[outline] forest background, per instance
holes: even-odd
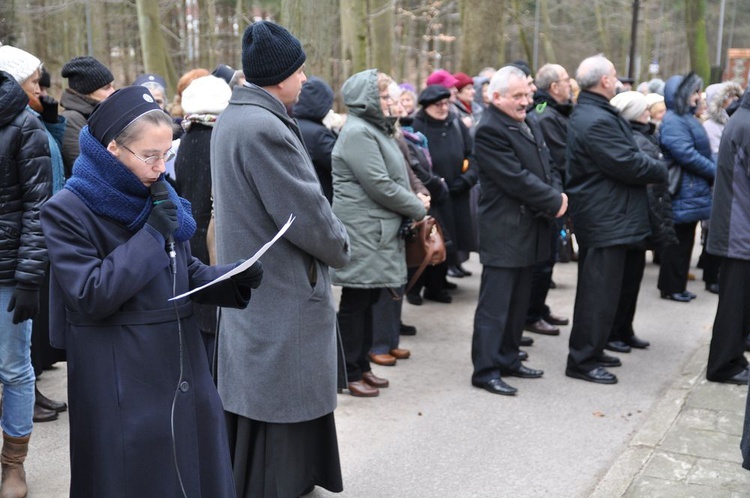
[[[141,73],[158,73],[166,79],[171,98],[179,75],[198,66],[211,70],[220,62],[241,70],[241,36],[247,24],[266,18],[284,25],[302,41],[307,55],[307,74],[322,77],[337,91],[348,75],[373,66],[390,74],[398,81],[409,81],[420,89],[428,74],[438,68],[474,74],[486,66],[496,67],[521,58],[537,68],[548,61],[564,65],[572,75],[582,58],[601,52],[614,62],[621,77],[629,74],[634,4],[638,4],[636,55],[631,76],[640,81],[696,70],[707,83],[720,77],[729,47],[750,47],[750,20],[750,0],[265,0],[1,0],[0,5],[0,43],[14,45],[38,56],[53,76],[53,86],[59,90],[65,82],[58,74],[62,65],[76,55],[93,55],[113,71],[117,88],[129,84]]]

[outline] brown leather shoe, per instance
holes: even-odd
[[[404,359],[408,359],[410,356],[410,350],[406,349],[396,348],[390,350],[390,355],[394,357],[399,360]]]
[[[394,366],[396,363],[396,358],[390,354],[369,354],[369,357],[372,362],[382,366]]]
[[[348,388],[351,395],[357,397],[375,397],[379,395],[379,389],[370,385],[363,381],[356,381],[348,383]]]
[[[34,405],[33,418],[33,422],[39,423],[44,422],[52,421],[58,419],[58,411],[50,410],[39,405],[35,403]]]
[[[363,373],[363,381],[373,387],[378,388],[387,388],[389,385],[389,381],[386,379],[378,377],[370,371]]]
[[[555,336],[560,334],[560,330],[555,326],[551,325],[544,320],[541,319],[533,323],[524,325],[524,330],[540,334],[545,335]]]

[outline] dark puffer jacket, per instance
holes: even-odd
[[[50,197],[52,172],[48,139],[41,122],[32,113],[25,111],[28,99],[24,91],[8,73],[0,70],[0,285],[9,286],[18,285],[29,290],[38,289],[44,277],[47,257],[39,216],[41,205]]]
[[[695,108],[690,108],[689,101],[692,94],[701,87],[701,79],[696,75],[691,73],[684,77],[679,75],[668,78],[665,87],[665,102],[667,110],[659,129],[660,145],[666,159],[677,163],[682,169],[681,186],[678,193],[672,198],[673,211],[675,224],[683,224],[708,219],[710,215],[712,194],[711,187],[717,168],[712,158],[710,144],[706,131],[694,115]]]
[[[337,135],[321,123],[332,107],[334,99],[334,93],[328,84],[320,78],[312,77],[307,80],[300,93],[299,100],[293,107],[293,114],[296,119],[308,153],[311,158],[325,196],[331,203],[333,198],[331,154],[337,139]]]
[[[62,116],[66,118],[67,124],[64,137],[63,136],[62,151],[66,178],[71,177],[73,165],[80,153],[79,136],[82,129],[87,123],[88,119],[98,102],[86,96],[77,93],[70,89],[66,89],[63,93],[61,98],[60,105],[66,109],[62,112]]]

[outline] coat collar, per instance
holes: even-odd
[[[504,126],[530,142],[536,143],[536,140],[531,138],[521,131],[521,123],[518,121],[512,118],[493,104],[490,104],[487,108],[490,114]],[[529,127],[529,129],[532,129],[528,115],[527,116],[524,121]]]

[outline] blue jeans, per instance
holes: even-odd
[[[3,385],[3,407],[0,425],[5,433],[13,437],[24,437],[31,433],[33,424],[32,420],[35,400],[35,377],[30,357],[30,348],[32,325],[32,320],[27,320],[19,324],[12,324],[13,312],[6,312],[8,304],[15,288],[8,286],[0,286],[0,381]]]

